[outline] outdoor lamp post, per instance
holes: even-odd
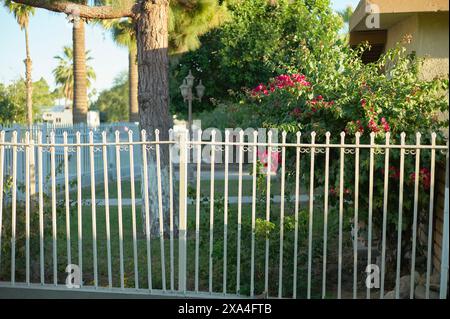
[[[191,131],[192,121],[192,101],[195,100],[201,101],[205,91],[205,88],[200,79],[198,86],[195,87],[197,95],[197,97],[193,95],[192,89],[194,85],[194,81],[195,77],[194,77],[189,69],[189,73],[185,78],[181,86],[179,87],[184,100],[188,102],[188,130]]]

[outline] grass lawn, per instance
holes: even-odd
[[[122,180],[121,187],[122,198],[131,198],[131,184],[130,180]],[[252,196],[252,180],[244,179],[242,181],[242,196]],[[234,196],[238,196],[238,179],[234,180],[229,180],[228,185],[228,193],[230,197]],[[214,184],[214,192],[215,196],[224,196],[224,188],[225,190],[224,180],[216,180]],[[281,184],[279,179],[272,178],[271,183],[271,195],[281,195]],[[210,180],[201,180],[200,191],[205,196],[210,196]],[[109,198],[117,198],[117,181],[111,181],[108,185]],[[96,198],[101,199],[105,198],[104,184],[96,184]],[[141,181],[138,180],[134,182],[135,188],[135,194],[136,198],[141,198]],[[90,186],[82,189],[83,198],[90,198]],[[194,189],[196,189],[196,181],[189,181],[189,185]],[[174,187],[178,187],[178,180],[174,180]],[[71,196],[75,198],[77,192],[72,192]]]
[[[138,283],[140,288],[148,288],[146,243],[140,211],[140,206],[136,207],[137,255],[138,281],[135,283],[132,224],[132,212],[130,206],[123,206],[123,245],[124,283],[125,287],[134,287]],[[219,204],[215,207],[212,257],[213,265],[213,290],[220,293],[223,289],[224,249],[224,219],[223,206]],[[247,295],[250,291],[251,257],[251,204],[242,204],[240,285],[240,292]],[[293,203],[287,203],[285,209],[285,230],[283,248],[283,295],[291,296],[293,279],[292,275],[294,266],[293,255],[294,249],[293,214]],[[230,204],[228,212],[227,262],[227,292],[232,293],[236,292],[237,259],[237,204]],[[272,204],[271,208],[270,245],[269,272],[269,292],[272,296],[278,293],[279,259],[279,236],[280,208],[279,204]],[[199,289],[207,292],[209,284],[209,202],[201,207],[199,251]],[[263,234],[265,214],[265,201],[257,205],[256,218],[261,219],[257,224],[257,231],[255,245],[255,294],[262,293],[264,289],[265,259],[265,238]],[[85,285],[93,285],[93,249],[92,208],[87,206],[83,208],[82,230],[83,242],[83,279]],[[97,253],[99,286],[108,286],[108,275],[106,225],[106,215],[104,207],[98,206],[96,210]],[[308,213],[301,210],[299,217],[298,261],[296,265],[298,269],[298,297],[306,294]],[[319,295],[322,247],[323,215],[319,206],[314,214],[313,243],[313,293]],[[119,226],[117,207],[111,206],[110,211],[112,277],[113,286],[120,287]],[[68,264],[67,252],[65,211],[58,212],[57,227],[58,283],[64,283],[66,277],[65,268]],[[194,290],[195,258],[195,205],[188,205],[188,229],[187,258],[188,290]],[[52,256],[52,239],[51,210],[45,212],[45,279],[47,283],[53,283]],[[31,223],[32,234],[31,241],[31,277],[33,282],[39,282],[39,249],[38,220],[34,214]],[[151,240],[152,287],[162,289],[161,253],[160,240],[156,238]],[[16,258],[16,281],[24,281],[25,277],[24,236],[18,235]],[[71,223],[71,247],[72,263],[78,264],[78,233],[77,212],[74,208],[70,213]],[[3,233],[3,250],[0,274],[0,280],[10,280],[10,261],[8,244],[10,232]],[[170,239],[165,237],[164,242],[166,281],[167,290],[171,288]],[[329,225],[329,246],[331,251],[335,242],[337,219],[337,214],[330,214]],[[178,238],[173,241],[174,261],[174,287],[177,288],[178,258]],[[24,223],[19,221],[17,227],[17,234],[24,234]]]

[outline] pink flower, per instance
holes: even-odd
[[[390,127],[388,123],[384,117],[381,118],[381,123],[383,127],[385,132],[389,132],[390,131]]]
[[[280,153],[271,151],[271,163],[270,172],[275,173],[277,170],[280,160]],[[267,150],[263,150],[263,151],[258,150],[257,153],[258,158],[265,168],[267,169],[268,165],[268,155]]]
[[[261,92],[267,91],[265,85],[261,83],[262,84],[260,84],[252,90],[252,94],[253,96],[257,95]]]

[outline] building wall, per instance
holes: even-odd
[[[438,76],[444,76],[449,74],[449,19],[448,12],[441,12],[437,13],[416,13],[407,18],[400,21],[387,30],[387,34],[385,50],[392,48],[399,42],[403,43],[408,52],[416,52],[417,56],[425,58],[424,63],[421,68],[421,77],[425,80],[430,80]],[[440,163],[436,169],[435,205],[434,214],[433,237],[433,254],[432,263],[434,271],[439,271],[441,264],[443,224],[445,183],[445,167],[444,163]],[[444,114],[439,115],[448,119],[448,112]],[[427,231],[424,227],[424,238],[427,238]],[[410,42],[404,40],[406,36],[410,37]],[[448,137],[448,130],[446,134]]]
[[[402,42],[406,48],[408,52],[416,51],[416,53],[418,49],[419,27],[419,19],[418,14],[414,14],[402,20],[397,23],[387,30],[387,38],[386,43],[385,50],[388,50],[396,46],[397,42]],[[412,40],[410,43],[406,43],[402,40],[408,35],[412,35]]]
[[[432,261],[433,267],[436,271],[440,271],[441,262],[443,231],[443,215],[445,199],[445,163],[442,163],[436,167],[436,181],[435,204],[435,209],[433,239],[433,259]]]
[[[419,23],[419,30],[420,30],[417,41],[417,55],[427,58],[422,68],[422,75],[426,80],[430,80],[436,76],[448,74],[449,64],[449,18],[448,13],[422,14],[418,15]]]
[[[449,18],[448,13],[440,12],[442,13],[416,13],[407,18],[402,20],[388,29],[387,33],[386,50],[395,47],[396,43],[402,42],[408,52],[416,52],[417,56],[426,58],[421,71],[422,79],[429,80],[437,76],[448,74],[449,62],[449,41],[448,37],[449,31]],[[410,42],[404,42],[405,38],[410,36]]]

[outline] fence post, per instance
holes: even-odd
[[[179,291],[186,292],[186,232],[187,200],[187,153],[188,147],[187,142],[187,138],[188,130],[182,130],[179,134],[179,147],[180,151],[179,164],[179,233]]]
[[[447,296],[448,274],[449,264],[449,227],[449,172],[449,151],[447,143],[446,166],[445,193],[444,201],[443,224],[443,233],[441,249],[442,254],[441,257],[441,265],[440,269],[441,273],[440,280],[440,299],[445,299]]]

